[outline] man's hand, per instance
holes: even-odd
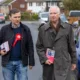
[[[33,66],[29,66],[29,69],[32,69]]]
[[[3,49],[4,50],[0,50],[0,53],[2,56],[8,53]]]
[[[46,60],[45,64],[51,65],[52,63],[48,60]]]
[[[75,70],[76,68],[76,64],[72,64],[71,69],[71,70]]]

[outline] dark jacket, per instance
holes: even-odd
[[[22,36],[21,45],[21,56],[23,65],[25,66],[29,65],[34,66],[34,55],[33,42],[30,30],[27,26],[21,23],[20,22]],[[10,24],[3,26],[0,31],[0,46],[3,42],[8,41],[9,43],[10,49],[11,51],[12,46],[12,43],[14,35],[13,28],[10,26],[12,26],[11,23]],[[5,66],[9,61],[10,55],[10,51],[6,54],[7,55],[2,56],[2,66]],[[28,58],[29,58],[29,59],[28,60]]]
[[[56,31],[55,32],[54,27],[53,29],[51,28],[49,23],[46,24],[42,26],[39,30],[38,38],[36,46],[38,55],[39,55],[39,57],[41,64],[45,64],[44,63],[47,59],[46,55],[45,52],[46,54],[46,49],[49,48],[53,49],[54,46],[55,54],[54,68],[54,72],[55,80],[71,80],[70,77],[70,73],[71,65],[72,63],[76,64],[76,48],[75,46],[73,33],[72,28],[68,23],[65,23],[61,22],[59,31],[57,34]]]

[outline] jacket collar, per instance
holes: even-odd
[[[16,28],[20,27],[20,25],[19,23],[16,27],[12,22],[12,28]]]
[[[10,21],[9,27],[13,29],[12,21],[11,23]],[[17,26],[21,26],[22,28],[23,24],[20,22],[21,23]]]
[[[45,23],[45,30],[49,29],[51,26],[50,27],[50,23],[49,21],[46,25]],[[66,28],[65,23],[60,20],[60,24],[62,28]]]

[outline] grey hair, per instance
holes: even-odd
[[[56,5],[52,6],[50,6],[49,11],[50,14],[50,9],[52,8],[56,8],[58,14],[59,13],[60,15],[60,8]]]

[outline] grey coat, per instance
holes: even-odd
[[[55,51],[55,55],[54,68],[54,72],[55,80],[71,80],[70,77],[70,75],[71,63],[75,63],[76,65],[76,50],[75,46],[73,33],[71,25],[70,25],[66,23],[61,22],[59,31],[57,34],[55,30],[50,27],[49,23],[46,24],[42,26],[39,30],[38,38],[36,46],[38,55],[39,55],[39,58],[42,65],[47,59],[45,53],[47,48],[53,48],[54,46]]]

